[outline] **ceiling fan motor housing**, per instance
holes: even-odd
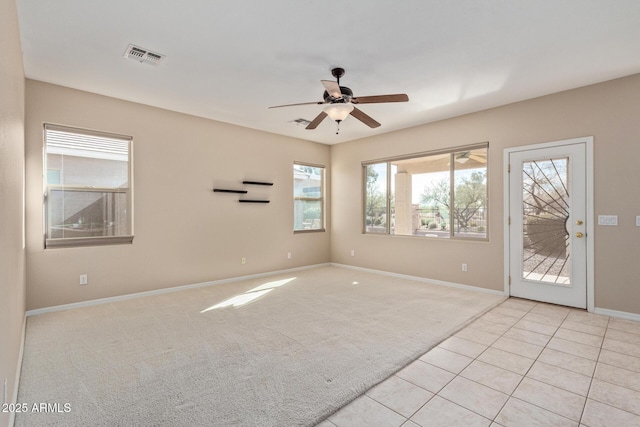
[[[353,93],[351,89],[347,87],[341,86],[340,85],[340,89],[342,96],[341,98],[335,98],[332,96],[325,90],[323,94],[323,98],[326,103],[346,103],[350,102],[351,98],[353,97]]]

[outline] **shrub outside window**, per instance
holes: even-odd
[[[380,234],[448,238],[487,239],[488,200],[487,177],[488,143],[429,153],[424,153],[371,162],[363,162],[364,186],[364,232],[370,234]]]
[[[45,137],[45,194],[44,201],[45,223],[45,248],[127,243],[132,243],[131,147],[132,141],[131,137],[46,124],[44,129]]]
[[[320,166],[295,163],[293,166],[293,176],[294,186],[293,190],[294,202],[294,232],[315,231],[324,231],[324,214],[325,168]]]

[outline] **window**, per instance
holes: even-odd
[[[324,180],[325,168],[322,166],[316,166],[297,163],[293,165],[293,176],[294,186],[293,190],[294,202],[294,232],[315,231],[324,231]]]
[[[363,163],[364,185],[364,232],[369,233],[447,238],[487,239],[487,203],[487,165],[488,143],[476,145],[449,150],[402,157],[381,161]]]
[[[128,243],[132,243],[131,151],[132,137],[123,136],[46,124],[45,129],[45,196],[44,200],[45,224],[45,248],[55,247]]]

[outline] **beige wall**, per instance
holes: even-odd
[[[303,266],[329,261],[330,233],[293,234],[293,162],[297,161],[330,166],[330,148],[325,145],[293,139],[35,81],[27,80],[26,88],[27,284],[27,308],[32,309]],[[132,245],[123,245],[43,250],[42,181],[42,126],[45,122],[105,131],[133,136],[134,158],[134,240]],[[250,194],[270,199],[270,204],[240,204],[237,195],[212,193],[213,186],[240,188],[244,179],[274,182],[273,187],[249,187]],[[79,286],[79,274],[88,274],[88,286]],[[246,265],[241,264],[241,257],[246,257]],[[292,260],[286,257],[292,251]]]
[[[31,309],[331,261],[497,290],[503,290],[503,152],[505,148],[584,136],[595,136],[595,214],[619,214],[619,227],[595,226],[595,307],[638,313],[640,265],[634,258],[639,251],[640,227],[634,226],[635,216],[640,214],[640,192],[635,188],[640,176],[637,164],[640,157],[640,98],[640,74],[422,126],[328,147],[33,81],[27,81],[27,279],[28,285],[27,307]],[[490,141],[489,191],[491,212],[488,242],[420,239],[413,237],[362,235],[361,210],[361,166],[361,161],[482,142]],[[133,135],[134,143],[135,240],[133,245],[69,249],[42,250],[42,125],[43,121]],[[292,234],[291,164],[295,161],[329,165],[331,213],[328,233]],[[210,193],[213,185],[232,186],[244,179],[274,180],[274,188],[254,190],[269,195],[271,205],[240,205],[233,196]],[[89,274],[88,286],[78,285],[79,274]],[[460,264],[467,263],[470,271],[462,273]],[[239,264],[242,256],[247,257],[247,265]],[[287,251],[293,253],[293,260],[286,259]]]
[[[640,227],[635,227],[635,216],[640,214],[640,96],[640,74],[628,77],[396,132],[332,146],[332,206],[331,255],[334,262],[499,290],[503,290],[503,152],[504,148],[588,136],[594,136],[595,214],[614,214],[619,216],[619,227],[595,226],[595,307],[640,314],[640,261]],[[413,237],[362,235],[362,204],[352,202],[362,199],[361,161],[471,144],[489,140],[489,198],[490,214],[488,242],[477,242],[425,239]],[[468,273],[461,272],[461,263],[468,263]],[[355,249],[355,257],[349,254]]]
[[[0,0],[0,329],[0,400],[5,379],[7,380],[7,401],[11,402],[16,386],[15,382],[25,309],[25,254],[23,241],[24,157],[24,75],[15,0]],[[9,413],[0,412],[0,426],[9,425]]]

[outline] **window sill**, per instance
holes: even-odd
[[[320,232],[324,232],[327,231],[323,228],[321,229],[308,229],[298,230],[294,230],[294,234],[314,233]]]
[[[106,245],[132,244],[133,236],[119,236],[97,237],[66,238],[46,239],[45,242],[45,249],[49,249],[71,247],[101,246]]]

